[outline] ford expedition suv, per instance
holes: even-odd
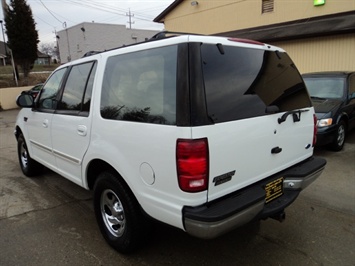
[[[62,65],[51,74],[36,99],[24,94],[19,96],[16,103],[23,108],[18,115],[15,132],[18,143],[18,158],[23,172],[27,177],[38,174],[44,165],[80,186],[93,191],[93,199],[96,218],[103,236],[110,245],[121,252],[130,252],[138,247],[147,231],[148,217],[181,229],[194,236],[205,239],[214,238],[248,222],[273,217],[284,217],[284,209],[296,199],[300,192],[321,174],[326,164],[325,159],[313,157],[313,149],[316,139],[316,117],[305,85],[296,67],[287,54],[280,48],[248,40],[219,37],[191,35],[180,35],[160,38],[156,37],[146,42],[98,53]]]

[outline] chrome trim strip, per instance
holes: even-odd
[[[47,147],[48,146],[45,146],[36,142],[32,140],[30,140],[30,143],[34,145],[35,146],[36,146],[41,149],[50,153],[52,153],[52,149]]]
[[[56,156],[61,157],[61,158],[73,163],[78,164],[79,164],[80,166],[81,162],[80,160],[73,157],[67,155],[55,150],[53,150],[53,152]]]
[[[47,152],[52,153],[53,151],[54,155],[55,155],[70,162],[80,165],[81,164],[81,160],[67,155],[62,153],[58,151],[53,150],[49,148],[48,147],[31,140],[30,139],[30,143],[39,148]]]

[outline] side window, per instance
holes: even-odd
[[[101,100],[101,114],[103,118],[109,119],[172,125],[176,123],[176,78],[177,56],[177,46],[167,46],[169,47],[158,48],[115,56],[108,59],[103,80]]]
[[[40,96],[38,100],[38,107],[41,109],[46,109],[51,110],[56,108],[56,100],[57,94],[60,88],[64,75],[67,70],[67,68],[62,68],[52,74],[42,89],[41,92]]]
[[[62,98],[58,106],[58,110],[81,111],[89,111],[90,106],[91,94],[92,90],[95,71],[96,68],[93,67],[96,62],[90,62],[82,64],[73,66],[71,69],[66,82],[63,93]]]
[[[88,82],[86,88],[83,103],[82,107],[82,111],[90,112],[90,105],[91,101],[92,93],[94,82],[95,73],[96,73],[97,64],[94,64],[94,65],[91,71]]]
[[[351,75],[349,79],[349,91],[352,96],[353,94],[355,98],[355,73]]]

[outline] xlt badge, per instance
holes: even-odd
[[[213,178],[213,183],[215,183],[215,186],[222,184],[231,180],[233,175],[235,175],[235,171],[236,173],[235,169],[234,171],[229,172]]]

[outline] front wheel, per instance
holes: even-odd
[[[39,163],[35,161],[31,158],[24,138],[22,134],[18,137],[17,149],[18,153],[18,157],[21,169],[24,175],[31,177],[40,174],[43,169],[43,166]]]
[[[330,148],[335,151],[339,151],[342,150],[345,142],[346,132],[346,124],[342,119],[338,124],[336,135],[336,136],[334,140],[330,145]]]
[[[110,172],[104,172],[99,175],[94,188],[94,208],[97,221],[101,232],[106,241],[119,252],[128,253],[137,249],[141,244],[144,238],[144,234],[145,218],[142,213],[139,204],[130,190],[117,174]]]

